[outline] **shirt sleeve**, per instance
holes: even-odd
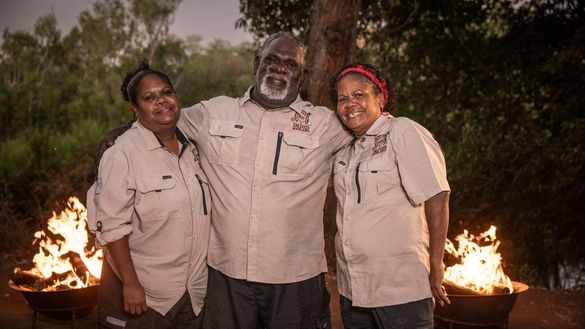
[[[342,124],[335,112],[332,112],[332,115],[329,116],[329,120],[327,128],[322,140],[328,141],[331,145],[332,149],[332,153],[335,153],[347,145],[353,140],[353,136],[351,132]]]
[[[205,121],[206,117],[206,108],[202,103],[198,103],[188,108],[183,108],[181,111],[181,115],[177,125],[186,134],[189,139],[195,140],[200,132]]]
[[[135,189],[130,186],[131,178],[133,174],[130,169],[127,155],[120,151],[118,147],[114,146],[106,151],[100,163],[97,181],[95,182],[94,197],[95,210],[93,212],[95,219],[96,238],[101,247],[118,240],[132,232],[132,216],[134,209],[134,203]]]
[[[397,122],[401,129],[396,129],[399,131],[389,138],[393,138],[392,145],[396,154],[396,159],[401,179],[401,183],[408,197],[413,205],[418,205],[429,199],[440,192],[450,190],[447,178],[445,160],[443,154],[439,145],[428,130],[412,121],[407,121]]]

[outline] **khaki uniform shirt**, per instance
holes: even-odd
[[[337,258],[338,283],[340,293],[359,307],[377,307],[401,304],[431,297],[429,278],[429,238],[423,203],[434,195],[449,189],[444,158],[439,146],[427,130],[410,119],[393,117],[385,114],[379,117],[364,136],[342,150],[336,155],[334,169],[334,184],[338,202],[336,219],[338,230],[335,241]]]
[[[208,265],[233,278],[272,284],[298,282],[315,276],[327,270],[324,252],[323,209],[328,179],[331,172],[334,153],[350,142],[351,136],[343,128],[335,113],[324,107],[315,106],[298,98],[287,108],[268,110],[263,108],[250,99],[250,89],[243,97],[236,99],[224,96],[200,103],[183,110],[179,125],[189,137],[196,141],[201,155],[201,164],[209,179],[212,191],[213,215],[208,257]]]
[[[201,309],[206,292],[207,276],[206,257],[210,226],[210,191],[206,177],[199,166],[195,147],[177,130],[181,148],[179,158],[167,150],[153,133],[137,122],[117,140],[115,144],[104,153],[100,163],[98,179],[88,194],[88,214],[91,230],[95,232],[99,244],[104,246],[128,235],[131,255],[138,278],[146,293],[147,305],[163,315],[176,303],[187,289],[196,315]],[[94,205],[91,201],[95,192]]]

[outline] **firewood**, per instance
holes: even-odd
[[[44,280],[44,278],[43,277],[32,272],[27,270],[23,270],[18,267],[17,266],[11,276],[11,280],[17,285],[27,285],[32,287],[37,281]]]
[[[466,287],[457,284],[449,280],[445,279],[443,279],[443,284],[448,295],[450,294],[453,295],[482,295],[481,293]]]
[[[74,271],[77,276],[82,279],[86,277],[86,276],[89,271],[86,265],[81,258],[78,253],[71,251],[67,253],[60,257],[63,258],[69,258],[69,260],[72,265]]]

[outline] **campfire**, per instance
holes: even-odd
[[[15,268],[9,284],[13,289],[21,291],[31,309],[35,311],[35,321],[37,311],[51,317],[60,318],[74,318],[89,314],[96,302],[103,256],[102,251],[88,245],[89,240],[87,226],[87,210],[77,197],[70,197],[64,210],[58,214],[54,212],[52,217],[47,220],[47,230],[37,231],[34,235],[33,245],[38,246],[38,252],[33,258],[34,267],[27,270]]]
[[[507,325],[509,314],[513,307],[518,294],[527,290],[528,286],[522,283],[512,281],[503,271],[501,254],[497,250],[501,243],[496,239],[496,227],[492,225],[489,229],[478,236],[471,234],[466,230],[455,238],[458,245],[456,249],[451,241],[447,240],[445,248],[446,252],[457,259],[458,263],[446,268],[443,282],[451,303],[442,307],[435,307],[435,318],[450,324],[459,324],[475,326],[498,326],[503,324]]]
[[[463,289],[468,291],[468,293],[489,294],[500,293],[512,293],[514,290],[512,282],[508,276],[504,274],[501,262],[501,255],[497,251],[500,243],[496,238],[496,227],[492,225],[488,230],[476,237],[465,230],[463,234],[458,235],[455,239],[458,243],[458,248],[449,240],[446,241],[445,251],[460,260],[461,262],[445,269],[445,281],[446,285],[459,290]]]

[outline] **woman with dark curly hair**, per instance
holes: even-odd
[[[441,283],[443,276],[443,255],[448,223],[448,203],[449,189],[444,158],[439,145],[425,128],[408,118],[391,116],[389,112],[395,105],[395,93],[388,81],[379,70],[369,64],[352,64],[342,68],[331,81],[331,95],[342,123],[353,132],[356,141],[337,153],[334,166],[334,181],[337,200],[337,224],[336,247],[338,280],[342,317],[345,328],[433,328],[433,298],[441,305],[449,302]]]
[[[209,186],[200,165],[196,148],[177,127],[180,114],[180,104],[173,85],[164,73],[151,69],[145,62],[134,71],[128,73],[121,87],[122,93],[136,119],[127,131],[121,130],[116,142],[101,154],[96,182],[88,192],[88,218],[98,244],[105,247],[106,255],[103,265],[100,286],[98,328],[198,328],[201,323],[201,313],[207,285],[206,256],[210,229]]]

